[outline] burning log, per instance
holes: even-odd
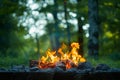
[[[65,68],[64,67],[67,69],[73,68],[78,66],[78,63],[85,62],[86,61],[85,58],[81,57],[82,56],[78,54],[79,44],[77,43],[72,43],[71,46],[72,50],[71,48],[71,51],[64,52],[65,46],[64,44],[62,47],[58,49],[58,51],[51,51],[50,49],[46,52],[46,56],[42,56],[39,61],[38,67],[42,69],[49,68],[53,68],[57,66]],[[58,52],[59,55],[56,54],[56,52]]]
[[[38,66],[38,62],[39,64],[38,60],[31,60],[29,61],[30,65],[29,66],[31,67]]]

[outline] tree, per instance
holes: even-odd
[[[106,0],[100,0],[99,3],[99,13],[100,19],[99,17],[101,25],[100,41],[100,51],[101,55],[108,55],[109,52],[109,54],[114,53],[112,54],[117,53],[119,54],[120,50],[119,48],[120,46],[120,41],[119,43],[120,37],[120,26],[119,28],[120,22],[120,17],[119,13],[120,15],[120,10],[119,1],[109,0],[110,1]]]
[[[80,45],[80,47],[79,51],[82,56],[83,56],[84,52],[83,51],[83,32],[84,32],[82,27],[83,25],[83,23],[81,19],[82,16],[79,14],[81,14],[79,8],[80,10],[80,5],[79,7],[80,3],[81,0],[77,0],[77,14],[78,26],[78,41]]]
[[[53,50],[57,50],[59,47],[60,43],[59,38],[60,38],[59,29],[59,24],[58,20],[59,22],[58,18],[57,13],[58,15],[58,1],[56,0],[51,0],[49,1],[44,1],[43,5],[44,4],[46,4],[46,7],[42,7],[39,11],[39,12],[43,12],[46,16],[47,25],[45,26],[45,30],[47,34],[48,36],[49,34],[50,42],[51,46]],[[50,19],[49,16],[46,15],[49,14],[51,14],[53,18],[51,21],[51,17]],[[52,4],[51,2],[53,1],[55,3]]]
[[[68,40],[68,44],[69,46],[71,42],[70,39],[71,41],[70,36],[71,38],[70,33],[70,27],[68,22],[68,18],[67,5],[67,0],[64,0],[64,10],[65,18],[67,29],[67,36]]]
[[[12,56],[18,56],[19,52],[22,52],[23,46],[22,42],[23,43],[24,43],[23,40],[23,35],[25,31],[23,26],[19,26],[19,27],[17,26],[18,20],[14,17],[18,15],[20,16],[20,14],[18,14],[18,10],[20,10],[22,13],[23,8],[24,10],[25,8],[24,6],[19,4],[19,0],[18,1],[10,0],[1,0],[0,3],[0,21],[1,19],[0,23],[1,27],[0,28],[0,55],[3,56],[11,55]],[[22,11],[21,9],[22,7]],[[22,37],[19,37],[20,36]]]
[[[89,26],[90,24],[89,31],[89,38],[88,47],[89,51],[88,49],[88,54],[92,56],[98,56],[99,42],[99,29],[98,16],[98,0],[88,0],[88,4],[89,12],[88,11],[89,19]]]
[[[58,7],[57,0],[54,0],[54,9],[52,13],[53,13],[53,15],[55,22],[55,43],[56,41],[55,45],[56,45],[54,50],[57,50],[60,46],[59,37],[59,33],[58,20],[57,13],[58,11]]]

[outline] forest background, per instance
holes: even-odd
[[[118,0],[0,0],[0,67],[9,67],[12,65],[18,65],[22,64],[28,66],[29,64],[29,60],[37,60],[43,55],[44,55],[46,50],[50,48],[52,50],[57,50],[60,46],[63,42],[64,43],[69,46],[73,42],[77,42],[80,44],[80,48],[79,53],[87,59],[87,61],[91,62],[93,65],[97,65],[99,63],[103,63],[107,64],[112,67],[116,67],[120,68],[120,14],[120,1]]]

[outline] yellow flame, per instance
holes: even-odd
[[[44,56],[42,56],[40,60],[40,64],[38,65],[40,68],[44,68],[45,66],[45,69],[48,65],[48,64],[52,63],[50,64],[54,64],[51,66],[55,66],[57,62],[58,63],[60,61],[64,61],[65,65],[66,65],[66,69],[72,68],[71,67],[71,63],[75,64],[77,67],[78,63],[83,62],[85,62],[87,60],[80,55],[78,53],[79,45],[80,47],[79,43],[72,42],[74,43],[71,44],[71,48],[72,48],[70,52],[69,50],[65,52],[63,51],[66,47],[66,45],[64,44],[60,47],[62,48],[59,48],[57,52],[58,52],[58,56],[56,53],[56,51],[51,51],[49,48],[48,51],[46,53],[46,57]]]

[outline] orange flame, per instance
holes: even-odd
[[[68,48],[67,47],[64,43],[61,47],[62,48],[59,48],[57,52],[55,51],[51,51],[50,49],[46,52],[46,56],[42,56],[40,60],[39,59],[39,63],[38,67],[43,69],[46,68],[53,68],[59,64],[61,64],[65,66],[67,68],[65,69],[70,69],[70,68],[78,66],[78,63],[83,62],[85,62],[87,60],[80,55],[78,53],[79,45],[80,47],[79,43],[77,43],[73,42],[71,45],[71,49],[72,47],[71,51],[67,50],[69,51],[64,51]]]

